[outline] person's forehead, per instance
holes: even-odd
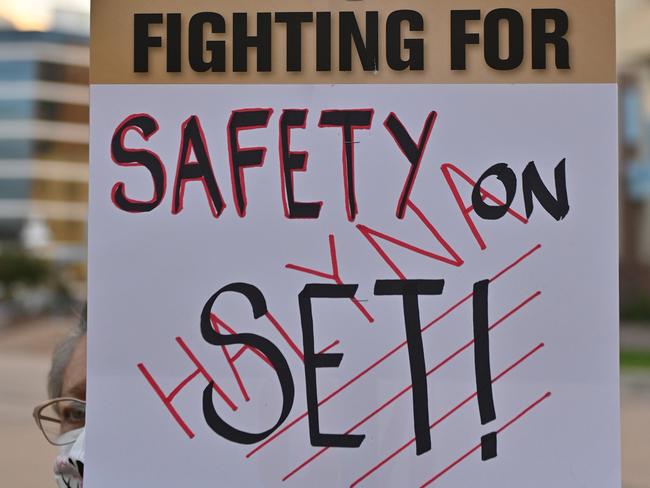
[[[73,396],[71,397],[85,396],[86,370],[86,338],[84,335],[77,343],[72,353],[68,364],[64,372],[63,378],[62,393],[63,396]]]

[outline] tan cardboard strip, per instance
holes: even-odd
[[[91,61],[91,83],[96,84],[255,84],[406,83],[612,83],[616,82],[614,0],[380,0],[320,0],[316,2],[301,0],[266,1],[164,0],[92,0]],[[332,72],[317,72],[315,59],[316,23],[304,24],[302,31],[302,72],[286,72],[286,26],[279,23],[273,23],[272,45],[273,71],[266,73],[257,73],[254,49],[249,49],[249,71],[245,73],[232,73],[231,21],[233,12],[249,12],[249,33],[256,33],[256,13],[261,12],[332,12]],[[483,21],[488,12],[497,8],[511,8],[518,11],[524,19],[524,60],[518,68],[508,71],[498,71],[488,66],[484,58]],[[163,47],[150,49],[148,73],[134,73],[134,13],[180,13],[182,17],[182,69],[180,73],[166,73],[165,25],[153,25],[149,35],[162,36]],[[351,72],[338,71],[338,11],[354,11],[364,33],[365,11],[379,10],[379,63],[376,71],[363,71],[357,56],[353,53],[353,67]],[[405,37],[423,37],[425,45],[425,63],[423,71],[392,71],[387,64],[385,44],[386,19],[392,11],[408,9],[420,12],[424,18],[424,32],[405,33]],[[560,70],[555,67],[553,47],[548,47],[548,66],[546,70],[532,69],[531,10],[540,8],[560,8],[569,16],[569,29],[566,37],[570,46],[570,70]],[[191,16],[199,12],[218,12],[226,19],[226,34],[210,34],[209,39],[226,40],[226,73],[194,72],[188,61],[188,26]],[[481,45],[467,45],[467,68],[464,72],[451,70],[451,40],[450,11],[463,9],[480,9],[482,20],[467,22],[467,33],[480,33]]]

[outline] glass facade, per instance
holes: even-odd
[[[89,110],[87,105],[66,104],[53,102],[40,101],[34,104],[33,117],[38,120],[57,121],[72,123],[89,124]]]
[[[30,158],[32,154],[32,141],[24,140],[0,139],[0,160],[26,159]]]
[[[88,106],[84,105],[24,99],[14,99],[0,100],[0,120],[21,120],[32,119],[48,121],[58,121],[72,123],[88,124],[89,120],[89,113]]]
[[[0,181],[0,200],[17,200],[28,199],[30,196],[31,181],[25,178],[17,179],[6,179],[2,178]]]
[[[57,242],[68,244],[75,243],[81,243],[85,242],[86,236],[86,223],[80,221],[48,220],[48,226],[50,230],[52,239]]]
[[[33,141],[33,146],[32,159],[49,160],[88,163],[88,144],[83,144],[55,141]]]
[[[86,202],[88,197],[88,186],[86,182],[71,181],[51,180],[37,179],[39,180],[33,180],[31,188],[32,192],[31,197],[36,200],[43,201],[66,202]]]
[[[0,81],[23,81],[36,79],[37,62],[33,60],[13,60],[7,61],[0,62]]]
[[[87,86],[89,81],[89,72],[87,67],[71,65],[67,65],[45,61],[27,60],[12,60],[0,62],[0,81],[24,81],[37,80],[62,83],[69,83]]]
[[[28,119],[33,117],[34,113],[34,107],[35,103],[33,100],[21,99],[16,100],[10,99],[8,100],[0,100],[0,120]]]
[[[40,213],[49,232],[51,243],[46,250],[77,284],[85,279],[85,265],[83,258],[87,227],[84,214],[85,203],[88,197],[88,184],[84,181],[88,159],[88,142],[78,143],[53,140],[34,139],[26,132],[24,138],[0,136],[0,207],[3,211],[0,221],[0,245],[4,242],[20,243],[22,231],[32,212]],[[58,32],[27,32],[0,30],[0,45],[5,51],[19,48],[16,53],[25,53],[22,59],[0,61],[0,86],[17,87],[16,93],[11,93],[12,87],[0,92],[0,122],[6,125],[15,122],[47,122],[88,125],[89,121],[89,109],[87,103],[70,103],[65,91],[57,93],[57,89],[64,87],[77,91],[87,89],[89,81],[89,67],[77,64],[62,63],[70,53],[83,61],[88,44],[88,37]],[[31,169],[18,179],[14,171],[2,173],[2,165],[12,160],[12,168],[23,163]],[[33,83],[44,84],[47,100],[27,97]],[[47,176],[60,163],[68,164],[62,166],[64,173]],[[43,44],[48,45],[47,54],[37,52]],[[49,56],[55,49],[60,49],[63,56]],[[25,43],[31,43],[35,48],[20,50]],[[79,174],[75,173],[76,164],[79,168]]]
[[[63,83],[78,84],[78,85],[87,86],[89,82],[89,71],[87,67],[60,64],[48,62],[39,62],[37,66],[37,71],[36,76],[38,80]]]
[[[0,160],[31,159],[86,163],[88,160],[88,145],[57,141],[48,141],[21,139],[20,140],[8,139],[0,139]]]

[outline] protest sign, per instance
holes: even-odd
[[[137,486],[441,486],[610,487],[619,485],[617,149],[613,2],[609,0],[533,1],[409,1],[247,2],[94,0],[92,13],[91,168],[89,239],[89,344],[87,486]]]

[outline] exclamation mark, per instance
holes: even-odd
[[[481,424],[485,425],[496,420],[496,416],[492,388],[492,379],[490,363],[489,329],[488,318],[488,294],[489,280],[484,280],[474,284],[473,305],[473,320],[474,354],[476,385]],[[497,456],[497,433],[493,431],[481,437],[481,444],[482,460],[486,461]]]

